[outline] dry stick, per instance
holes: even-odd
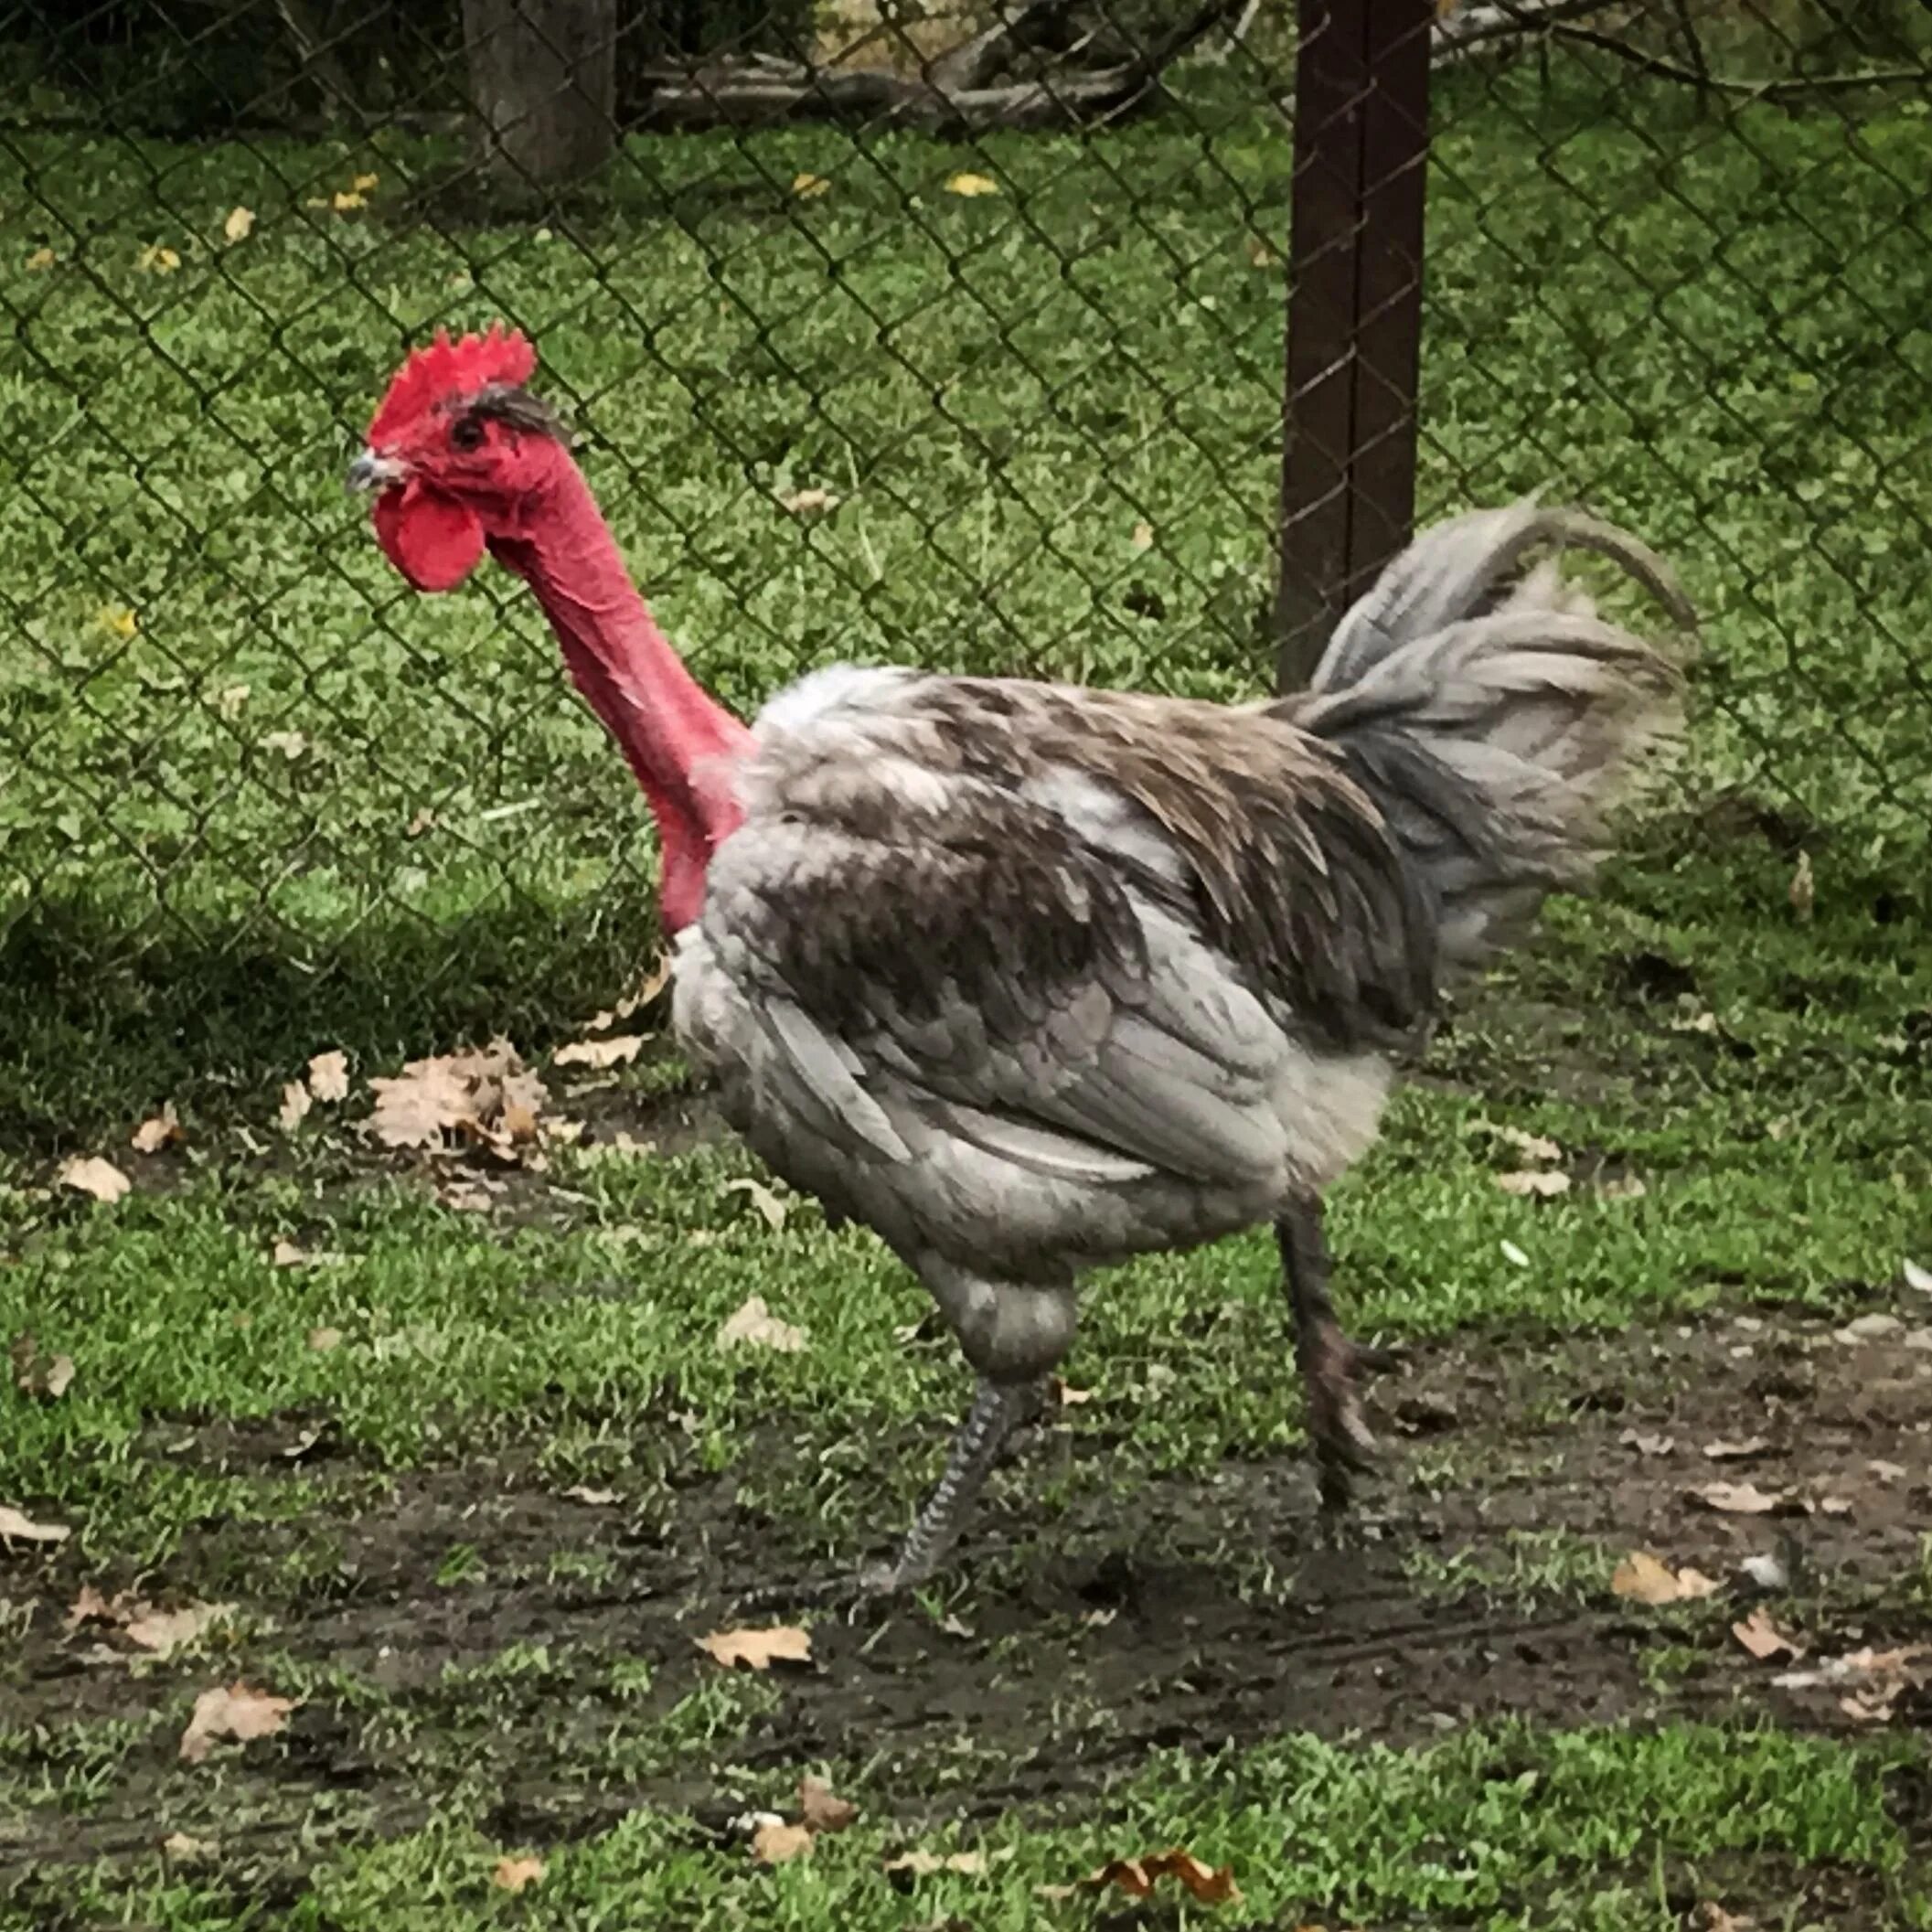
[[[691,128],[734,123],[878,117],[934,131],[1062,126],[1125,109],[1146,95],[1162,70],[1237,8],[1242,0],[1209,0],[1194,15],[1132,59],[1099,69],[1065,68],[1038,79],[997,87],[945,88],[936,80],[953,57],[944,55],[920,78],[881,69],[828,69],[731,59],[697,68],[659,68],[649,77],[657,86],[635,124]],[[1054,5],[1023,8],[1002,35],[975,37],[973,66],[983,72],[1017,39],[1016,28],[1033,32],[1061,9]]]
[[[1556,37],[1609,53],[1651,76],[1747,99],[1768,101],[1798,99],[1817,91],[1888,87],[1909,83],[1932,84],[1932,69],[1920,68],[1874,70],[1751,81],[1698,72],[1675,62],[1642,52],[1611,35],[1569,24],[1549,24],[1538,29]]]

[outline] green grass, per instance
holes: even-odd
[[[924,1602],[871,1634],[817,1628],[828,1661],[809,1677],[723,1678],[695,1657],[713,1546],[776,1576],[878,1547],[931,1478],[966,1373],[878,1244],[797,1201],[774,1233],[730,1184],[752,1169],[735,1147],[552,1161],[485,1217],[441,1206],[420,1167],[379,1161],[323,1109],[293,1137],[273,1126],[280,1084],[319,1048],[347,1047],[358,1077],[498,1029],[540,1054],[629,980],[652,941],[652,853],[618,763],[565,691],[529,603],[497,576],[436,602],[402,593],[338,490],[339,467],[404,340],[504,312],[532,329],[626,550],[699,670],[739,707],[834,656],[1041,673],[1234,698],[1260,688],[1278,440],[1281,276],[1248,251],[1285,224],[1290,155],[1278,121],[1200,75],[1175,112],[1093,142],[995,138],[972,150],[820,131],[635,144],[606,197],[544,233],[417,220],[408,195],[447,157],[387,133],[365,148],[11,136],[1,154],[0,827],[0,1326],[77,1363],[59,1402],[0,1392],[0,1500],[75,1530],[59,1553],[0,1552],[0,1926],[239,1927],[1090,1926],[1094,1899],[1041,1897],[1114,1854],[1180,1843],[1236,1867],[1246,1904],[1147,1923],[1674,1928],[1706,1897],[1775,1925],[1930,1927],[1923,1742],[1819,1735],[1767,1708],[1713,1604],[1659,1620],[1631,1655],[1600,1632],[1614,1724],[1463,1722],[1463,1665],[1425,1649],[1392,1736],[1352,1736],[1345,1703],[1277,1714],[1268,1650],[1316,1589],[1287,1493],[1302,1432],[1271,1244],[1256,1236],[1096,1283],[1066,1378],[1094,1394],[1000,1489],[1009,1532]],[[1932,116],[1905,99],[1713,126],[1670,93],[1611,94],[1565,62],[1445,87],[1433,193],[1422,501],[1429,513],[1540,486],[1580,491],[1680,560],[1706,618],[1690,768],[1589,903],[1553,906],[1540,944],[1462,1003],[1331,1215],[1350,1324],[1505,1362],[1566,1338],[1661,1330],[1747,1306],[1795,1327],[1883,1301],[1905,1255],[1932,1261],[1926,748],[1927,262],[1911,187],[1932,165]],[[1510,1617],[1603,1615],[1604,1540],[1555,1521],[1388,1553],[1421,1633],[1479,1598]],[[73,1665],[61,1615],[89,1579],[238,1606],[197,1650],[164,1663]],[[759,1872],[730,1823],[817,1765],[866,1811],[803,1865]],[[1401,1497],[1560,1452],[1574,1386],[1555,1365],[1474,1460],[1409,1444]],[[1230,1578],[1222,1632],[1157,1641],[1059,1579],[1098,1552],[1161,1592]],[[239,1673],[303,1702],[287,1735],[182,1767],[173,1745],[197,1691]],[[112,1209],[50,1188],[50,1155],[119,1148],[163,1098],[189,1132]],[[1925,1556],[1879,1590],[1820,1589],[1836,1627],[1924,1630]],[[1556,1138],[1578,1185],[1552,1202],[1508,1198],[1501,1123]],[[720,1355],[716,1328],[754,1289],[811,1338],[798,1356]],[[987,1872],[893,1885],[881,1862],[909,1843],[986,1848]],[[680,1081],[666,1055],[599,1100],[627,1120]],[[496,1858],[534,1844],[550,1869],[519,1901],[489,1887]],[[305,207],[365,171],[381,176],[365,213]],[[169,1831],[220,1842],[211,1865],[163,1865]],[[844,500],[800,520],[773,494],[809,485]],[[1787,898],[1800,846],[1817,877],[1809,921]],[[1173,1683],[1151,1717],[1126,1680],[1139,1665]],[[948,196],[957,166],[995,175],[998,197]],[[1639,1176],[1641,1199],[1602,1199],[1596,1174]],[[336,1259],[278,1269],[279,1240]]]

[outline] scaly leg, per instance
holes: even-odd
[[[955,1435],[942,1478],[910,1530],[897,1557],[891,1564],[871,1567],[860,1574],[859,1587],[867,1595],[888,1594],[919,1586],[932,1577],[956,1542],[987,1477],[1013,1430],[1038,1412],[1044,1397],[1044,1382],[998,1382],[981,1378],[972,1405]]]
[[[1341,1329],[1329,1294],[1330,1260],[1325,1239],[1322,1202],[1310,1195],[1276,1221],[1276,1233],[1296,1331],[1296,1356],[1303,1378],[1324,1510],[1345,1510],[1351,1499],[1351,1476],[1373,1468],[1377,1445],[1362,1416],[1357,1383],[1358,1370],[1393,1366],[1393,1355],[1360,1347]]]

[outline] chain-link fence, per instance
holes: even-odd
[[[0,1111],[50,1121],[64,1069],[94,1059],[157,1083],[188,1053],[216,1079],[334,1039],[383,1051],[437,1029],[561,1026],[631,970],[651,934],[648,840],[618,765],[563,685],[530,600],[488,571],[446,600],[410,594],[379,557],[339,478],[390,368],[437,326],[522,325],[646,592],[701,675],[741,709],[812,665],[850,656],[1248,696],[1273,675],[1284,439],[1284,297],[1297,172],[1296,23],[1266,4],[696,0],[118,0],[0,11],[0,311],[5,484],[0,508],[0,1053],[15,1069]],[[1470,0],[1425,23],[1410,2],[1357,80],[1396,135],[1414,108],[1386,78],[1423,32],[1433,93],[1418,389],[1412,386],[1414,263],[1365,228],[1340,349],[1302,353],[1289,462],[1290,550],[1335,491],[1308,477],[1326,463],[1363,502],[1434,515],[1532,489],[1581,496],[1678,560],[1707,616],[1696,768],[1847,828],[1910,873],[1932,814],[1927,428],[1932,422],[1927,13],[1912,0],[1681,0],[1651,7]],[[1308,409],[1340,355],[1361,366],[1348,409]],[[1390,188],[1366,135],[1351,177],[1365,207]]]

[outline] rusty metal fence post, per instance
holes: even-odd
[[[1410,533],[1413,518],[1433,0],[1300,0],[1295,110],[1277,628],[1279,688],[1291,690],[1307,683],[1330,626]]]

